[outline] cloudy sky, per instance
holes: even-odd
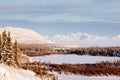
[[[120,34],[120,0],[0,0],[0,27],[12,26],[13,27],[19,27],[31,29],[43,35],[53,36],[55,35],[62,34],[79,33],[77,32],[92,34],[100,36],[112,36]]]

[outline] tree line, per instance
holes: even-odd
[[[116,61],[111,62],[107,61],[102,61],[98,63],[90,64],[58,64],[44,63],[38,62],[26,63],[22,64],[22,68],[24,69],[28,69],[33,71],[37,74],[40,75],[44,75],[48,74],[44,72],[58,72],[60,74],[72,74],[77,75],[92,76],[107,76],[109,75],[120,76],[120,60],[118,60]]]
[[[56,49],[48,47],[44,47],[40,45],[29,45],[31,46],[27,45],[23,46],[25,45],[21,45],[20,50],[25,54],[32,57],[33,56],[41,56],[55,54],[69,54],[84,55],[99,56],[107,56],[114,57],[115,56],[120,57],[120,47],[119,46],[117,47],[118,46],[114,47],[80,47],[76,48],[62,49]]]
[[[120,57],[120,47],[89,47],[87,48],[76,48],[71,50],[70,53],[71,54],[84,55],[98,56],[112,56],[110,57],[115,56],[116,56]]]

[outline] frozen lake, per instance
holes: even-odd
[[[111,61],[120,60],[120,58],[118,57],[110,57],[96,56],[85,56],[71,55],[47,55],[47,56],[33,57],[31,57],[32,61],[39,61],[49,63],[47,62],[58,64],[66,63],[69,64],[80,64],[89,63],[90,64],[102,61]]]
[[[86,76],[82,76],[68,75],[58,75],[58,80],[120,80],[120,77],[110,76],[96,76],[90,77]]]

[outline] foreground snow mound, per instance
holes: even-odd
[[[0,32],[1,34],[4,30],[9,31],[11,32],[11,36],[14,42],[15,38],[19,43],[27,44],[31,44],[29,43],[34,44],[48,44],[53,42],[51,41],[46,38],[47,37],[42,36],[36,32],[33,31],[28,29],[18,28],[8,27],[4,27],[6,28],[0,28]]]
[[[38,77],[36,77],[34,72],[26,70],[20,69],[15,69],[11,67],[6,66],[2,64],[0,64],[0,80],[42,80]]]

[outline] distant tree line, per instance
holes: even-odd
[[[29,45],[31,46],[27,45],[23,46],[25,45],[21,45],[20,50],[25,54],[32,57],[33,56],[41,56],[45,55],[58,54],[69,54],[84,55],[99,56],[110,56],[111,57],[116,56],[120,57],[120,47],[119,46],[117,47],[85,47],[87,48],[83,47],[76,48],[62,49],[56,49],[48,47],[35,45]]]
[[[70,54],[84,55],[98,56],[112,56],[110,57],[115,56],[116,56],[120,57],[120,47],[90,47],[88,48],[78,48],[72,49],[70,50]]]

